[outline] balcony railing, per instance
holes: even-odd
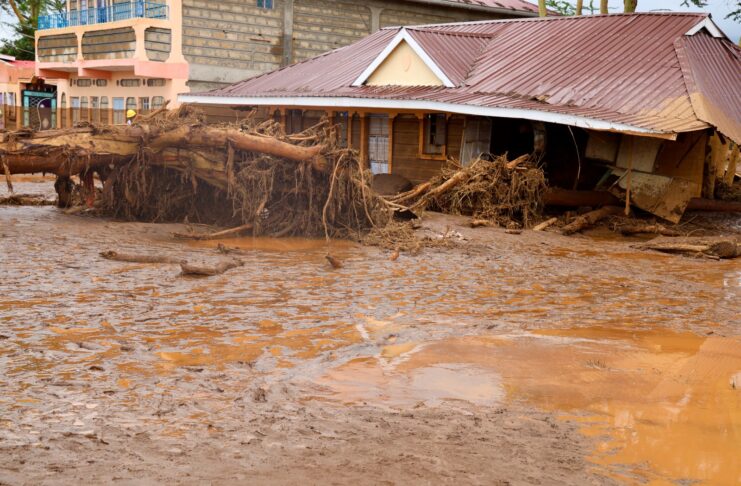
[[[144,0],[136,0],[131,2],[114,4],[108,7],[92,8],[81,10],[73,10],[69,12],[40,16],[38,23],[38,30],[42,30],[71,27],[99,24],[137,18],[162,19],[169,19],[169,13],[168,7],[165,3]]]

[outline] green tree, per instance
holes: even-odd
[[[66,0],[0,0],[0,8],[14,16],[17,21],[11,25],[15,34],[14,38],[4,40],[0,52],[10,55],[22,60],[33,60],[35,56],[34,39],[39,17],[44,14],[65,11]]]
[[[546,6],[562,15],[569,16],[575,15],[576,11],[575,7],[569,2],[565,0],[546,0],[545,3]]]

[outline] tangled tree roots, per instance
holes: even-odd
[[[151,222],[184,221],[233,226],[251,223],[253,235],[274,236],[300,236],[355,237],[376,226],[385,226],[390,219],[387,204],[370,190],[371,174],[363,168],[353,151],[335,148],[334,134],[325,122],[301,134],[286,136],[278,125],[270,121],[255,126],[241,128],[250,132],[302,146],[323,145],[322,168],[309,161],[302,163],[262,153],[240,150],[228,144],[219,150],[214,147],[190,148],[189,152],[151,154],[144,149],[129,163],[116,166],[108,176],[104,188],[104,207],[117,217]],[[153,157],[177,157],[178,164],[168,164],[167,160],[153,160]],[[182,161],[187,158],[188,162],[184,167]]]
[[[540,219],[544,205],[543,198],[547,186],[543,171],[527,161],[527,156],[509,163],[505,155],[491,158],[479,158],[464,168],[451,161],[439,177],[424,187],[420,187],[391,199],[392,202],[408,201],[412,194],[417,201],[411,207],[416,208],[426,208],[452,214],[469,215],[476,219],[492,221],[504,226],[513,222],[524,227],[530,227]]]

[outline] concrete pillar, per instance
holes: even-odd
[[[371,33],[377,32],[380,28],[380,17],[384,7],[373,6],[369,6],[371,13]]]
[[[133,57],[134,59],[147,61],[148,57],[146,52],[145,41],[145,33],[147,26],[142,24],[134,25],[135,37],[135,51]]]
[[[281,65],[284,66],[290,65],[293,61],[293,34],[294,12],[294,0],[284,0],[283,21],[283,56]]]
[[[183,11],[182,0],[171,0],[168,2],[169,10],[169,19],[171,26],[171,51],[167,62],[172,63],[182,63],[186,62],[184,57],[182,48],[183,44],[183,32],[184,28],[183,21]]]

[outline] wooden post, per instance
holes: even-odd
[[[416,113],[418,120],[418,158],[422,158],[424,151],[424,113]]]
[[[393,166],[393,145],[394,139],[393,135],[394,131],[394,120],[397,115],[396,113],[389,113],[388,116],[388,173],[391,174]]]
[[[732,186],[734,179],[735,175],[741,155],[739,145],[734,143],[734,145],[730,155],[729,160],[724,179],[725,183]]]
[[[627,217],[630,212],[630,204],[631,190],[632,174],[634,154],[635,140],[632,136],[628,135],[628,139],[630,143],[630,147],[628,165],[627,179],[626,188],[626,199],[624,212]]]
[[[347,148],[352,148],[353,144],[353,122],[354,112],[348,111],[347,114],[348,125],[347,130]]]
[[[366,112],[360,112],[360,158],[363,163],[367,165],[368,163],[368,120]]]

